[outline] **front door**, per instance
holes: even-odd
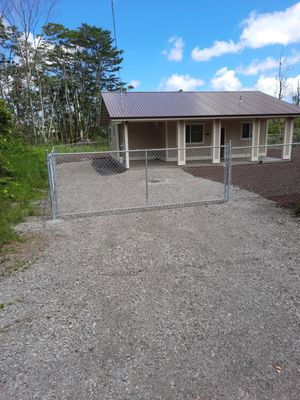
[[[220,145],[221,147],[220,152],[220,156],[221,160],[224,160],[224,153],[225,137],[225,127],[221,127],[221,136]]]

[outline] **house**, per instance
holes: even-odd
[[[238,158],[247,157],[256,162],[261,155],[266,156],[268,135],[268,120],[275,118],[284,118],[284,136],[282,149],[282,159],[289,160],[291,156],[291,146],[293,135],[293,122],[295,117],[300,117],[300,108],[266,94],[256,91],[209,92],[105,92],[102,99],[101,112],[102,126],[110,127],[110,150],[125,153],[125,167],[129,168],[131,160],[142,157],[141,152],[131,152],[127,150],[148,149],[165,149],[159,153],[163,160],[167,162],[176,162],[180,165],[185,165],[188,160],[211,159],[213,163],[220,163],[224,153],[220,147],[231,141],[233,147],[238,145],[241,149],[235,149],[233,156]],[[200,147],[207,147],[207,152],[195,150]]]

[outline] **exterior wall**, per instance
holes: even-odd
[[[119,134],[118,129],[119,125],[112,125],[110,128],[110,135],[109,150],[112,151],[118,151],[119,149]]]
[[[177,147],[177,122],[175,121],[170,121],[166,123],[166,140],[165,145],[167,148],[171,148],[173,149]],[[176,161],[178,156],[178,154],[177,150],[168,150],[166,153],[166,160],[169,161]]]
[[[166,152],[156,152],[156,158],[160,158],[169,161],[176,161],[178,157],[177,146],[177,121],[157,121],[134,122],[130,121],[128,124],[129,150],[146,149],[175,148],[175,150],[170,150]],[[208,159],[212,157],[210,148],[205,151],[205,146],[212,146],[213,126],[213,120],[196,120],[186,120],[185,123],[191,122],[196,123],[200,123],[204,125],[204,141],[200,144],[186,144],[186,160],[195,160]],[[242,122],[252,122],[251,118],[244,119],[225,119],[221,121],[221,126],[225,128],[225,144],[231,141],[232,146],[241,147],[252,147],[252,139],[241,139]],[[267,132],[267,119],[261,119],[260,139],[259,142],[260,145],[265,145]],[[241,149],[234,150],[233,157],[251,157],[251,149]],[[120,149],[124,148],[124,143],[123,124],[118,125]],[[145,156],[141,153],[130,154],[130,158],[139,159]],[[264,148],[260,148],[260,154],[264,155]],[[193,149],[193,147],[204,147],[204,149]],[[151,158],[150,152],[148,157]],[[154,158],[154,151],[152,157]]]
[[[206,149],[202,147],[211,146],[212,144],[212,138],[213,124],[212,120],[194,120],[190,122],[196,123],[203,124],[203,133],[204,131],[203,143],[195,144],[191,144],[187,143],[186,146],[187,150],[186,151],[186,159],[189,160],[196,160],[207,159],[211,158],[212,154],[211,153],[211,148]],[[188,123],[191,121],[186,121],[184,122]],[[194,149],[192,148],[197,147],[199,148]]]
[[[130,150],[139,149],[146,149],[165,148],[165,122],[129,122],[128,125],[129,147]]]
[[[225,127],[225,144],[231,142],[232,146],[243,147],[252,146],[252,139],[242,139],[241,135],[242,133],[242,123],[248,122],[252,122],[251,118],[247,119],[225,120],[222,121],[222,127]],[[259,145],[265,145],[267,132],[266,133],[267,125],[267,120],[262,118],[261,123],[260,132],[260,136]],[[251,149],[246,149],[241,148],[240,150],[235,150],[232,156],[235,157],[251,156]],[[264,154],[264,148],[259,148],[259,154],[262,155]]]
[[[207,158],[211,157],[211,149],[193,149],[193,147],[211,146],[212,140],[212,120],[207,121],[199,120],[194,120],[190,122],[202,124],[204,125],[204,143],[200,144],[186,144],[186,160],[193,160]],[[177,148],[177,128],[176,121],[168,121],[167,124],[167,136],[166,147],[171,148]],[[177,161],[177,151],[173,150],[169,150],[167,154],[167,161]]]
[[[117,135],[118,133],[119,150],[120,150],[124,149],[125,145],[124,132],[124,128],[123,123],[117,125],[118,127],[118,131]]]
[[[267,130],[268,120],[261,120],[261,124],[260,139],[260,145],[265,145],[267,141]]]
[[[238,146],[243,147],[252,146],[252,139],[241,139],[242,131],[242,122],[252,122],[251,118],[248,119],[238,120],[223,120],[222,125],[225,129],[225,145],[231,141],[232,147]],[[232,158],[247,157],[251,157],[251,149],[242,148],[240,149],[234,149],[232,152]]]

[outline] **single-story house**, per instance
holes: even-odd
[[[147,149],[166,149],[160,153],[165,162],[172,161],[184,166],[187,160],[211,159],[213,163],[220,163],[224,152],[220,147],[231,141],[232,145],[241,147],[240,151],[236,148],[233,157],[248,157],[253,161],[257,161],[261,155],[266,155],[266,146],[268,139],[268,119],[279,118],[284,119],[284,128],[282,158],[289,161],[291,154],[291,146],[293,135],[294,117],[300,117],[300,108],[296,106],[258,91],[206,92],[180,92],[103,92],[101,108],[101,125],[110,128],[110,150],[125,153],[125,167],[129,168],[130,160],[140,157],[138,152],[128,152],[128,150]],[[197,146],[213,146],[205,153],[189,149]]]

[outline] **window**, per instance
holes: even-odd
[[[251,139],[252,137],[252,123],[250,123],[246,122],[248,123],[243,123],[242,126],[242,136],[241,138],[246,140],[247,139]]]
[[[204,136],[203,131],[204,131],[203,126],[203,124],[186,124],[186,142],[187,144],[194,143],[203,143]]]

